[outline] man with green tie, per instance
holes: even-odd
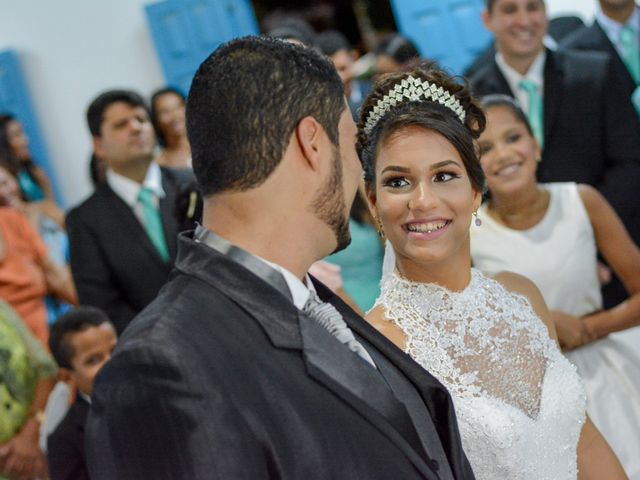
[[[541,182],[569,181],[589,184],[598,188],[617,212],[636,243],[640,243],[640,188],[640,121],[624,91],[622,79],[613,70],[611,56],[600,52],[582,52],[560,48],[555,51],[544,47],[543,41],[548,25],[546,7],[543,0],[487,0],[482,16],[485,27],[495,35],[497,51],[495,58],[469,79],[477,95],[500,93],[516,97],[526,113],[542,151],[537,173]],[[606,308],[619,303],[627,296],[621,283],[614,282],[603,290]]]
[[[599,0],[599,7],[592,25],[583,27],[569,36],[563,41],[562,46],[571,49],[605,52],[611,56],[611,67],[621,76],[624,94],[630,98],[636,110],[640,114],[640,17],[640,9],[636,4],[635,0]]]
[[[155,136],[146,105],[142,98],[134,92],[122,90],[112,90],[99,95],[88,108],[87,119],[95,153],[107,166],[106,179],[87,200],[69,212],[66,221],[70,244],[71,266],[81,303],[98,307],[106,311],[120,333],[132,318],[152,300],[166,281],[176,253],[177,224],[173,214],[176,195],[183,184],[191,179],[191,172],[161,168],[154,161]]]

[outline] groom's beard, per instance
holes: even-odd
[[[351,241],[347,211],[344,198],[344,187],[342,181],[342,161],[338,150],[334,145],[333,150],[331,171],[328,179],[326,183],[316,194],[311,204],[311,207],[315,216],[329,226],[334,233],[337,244],[334,253],[347,247]]]

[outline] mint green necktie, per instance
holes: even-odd
[[[543,148],[544,137],[543,108],[543,100],[536,84],[532,80],[526,79],[522,79],[517,86],[526,93],[528,97],[528,118],[535,137],[537,139],[541,149]]]
[[[146,187],[141,187],[138,194],[138,200],[143,208],[143,221],[145,229],[152,243],[162,258],[166,263],[169,259],[169,256],[164,234],[161,217],[159,212],[154,203],[154,192],[150,189]]]
[[[629,25],[625,25],[620,32],[620,41],[623,52],[623,60],[632,77],[637,85],[640,80],[640,51],[637,38],[636,33],[633,27]]]
[[[636,33],[633,27],[629,25],[625,25],[620,32],[620,43],[622,47],[622,59],[636,85],[640,84],[640,50]],[[640,116],[640,87],[637,86],[636,88],[631,97],[631,101]]]

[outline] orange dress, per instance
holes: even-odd
[[[47,286],[41,260],[46,259],[47,253],[46,246],[21,213],[11,208],[0,208],[0,232],[4,245],[4,251],[0,256],[0,298],[10,304],[30,330],[42,343],[47,349],[48,335],[46,306],[43,299],[47,293]]]

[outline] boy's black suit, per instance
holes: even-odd
[[[85,436],[85,426],[89,410],[89,404],[79,395],[61,422],[47,439],[47,456],[51,480],[89,480],[89,476],[86,468],[84,440]]]

